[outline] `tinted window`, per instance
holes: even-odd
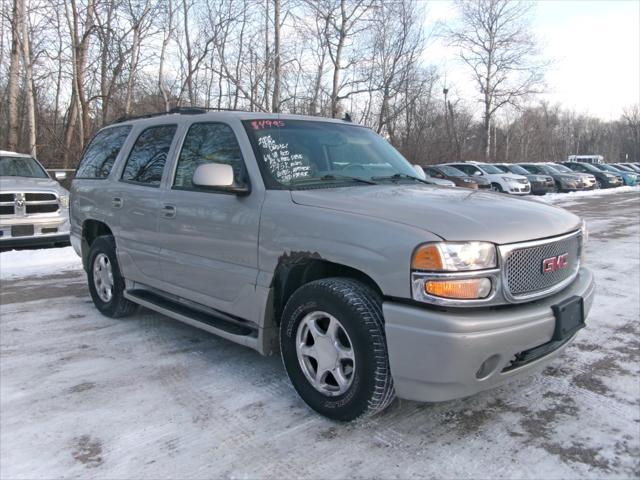
[[[147,129],[140,134],[129,155],[122,177],[123,180],[152,185],[159,185],[161,180],[168,153],[176,130],[176,125],[161,125],[163,126],[152,127]]]
[[[186,136],[178,161],[174,184],[175,187],[188,189],[193,188],[192,179],[195,169],[202,164],[215,163],[229,164],[233,167],[236,182],[242,182],[242,158],[239,145],[232,129],[228,125],[220,123],[198,123],[191,126]]]
[[[95,136],[87,148],[81,161],[76,173],[76,178],[106,178],[109,174],[118,155],[131,129],[131,126],[120,126],[102,130]]]
[[[525,166],[526,170],[527,170],[533,173],[538,174],[543,173],[539,167],[534,165],[527,165]]]
[[[33,178],[48,178],[47,174],[34,158],[26,157],[13,157],[7,156],[5,157],[0,157],[0,176],[30,177]]]

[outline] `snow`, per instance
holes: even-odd
[[[31,276],[43,276],[57,274],[71,271],[75,271],[82,268],[82,263],[80,258],[75,252],[72,247],[65,247],[63,248],[56,248],[32,250],[13,250],[0,253],[0,280],[5,280]]]
[[[549,203],[563,203],[572,202],[577,199],[581,199],[587,197],[600,197],[614,195],[618,195],[622,193],[630,193],[635,192],[640,193],[640,186],[624,186],[615,188],[607,189],[592,190],[572,192],[562,193],[549,193],[542,196],[531,196],[529,198]]]
[[[640,474],[640,363],[638,358],[640,305],[640,197],[634,189],[584,194],[568,208],[588,220],[591,235],[586,248],[586,263],[595,272],[598,288],[587,326],[562,356],[542,372],[468,398],[435,404],[397,401],[382,415],[345,425],[322,418],[306,407],[289,384],[278,356],[263,358],[255,352],[146,310],[124,320],[102,317],[92,305],[78,257],[68,249],[0,253],[0,329],[0,478],[363,478],[638,478]],[[39,272],[30,261],[39,258]],[[64,281],[56,274],[66,267]]]

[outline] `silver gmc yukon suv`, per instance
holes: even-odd
[[[29,155],[5,151],[0,151],[0,250],[23,246],[69,244],[69,216],[68,212],[69,192],[49,176],[40,163]]]
[[[429,403],[464,397],[541,368],[559,355],[584,325],[594,297],[594,275],[580,264],[587,231],[578,217],[560,208],[503,194],[431,185],[416,177],[416,170],[386,141],[369,129],[343,121],[299,116],[183,109],[170,113],[118,122],[99,131],[84,153],[71,190],[71,241],[86,268],[90,293],[97,308],[106,316],[117,317],[132,313],[138,304],[266,354],[279,351],[293,386],[308,405],[328,418],[349,420],[384,409],[395,396]]]

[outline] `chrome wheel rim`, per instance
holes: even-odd
[[[93,267],[93,280],[95,289],[100,299],[106,303],[110,302],[113,296],[113,287],[114,283],[111,263],[107,255],[102,252],[95,257]]]
[[[352,384],[355,374],[356,365],[353,344],[342,324],[333,316],[325,312],[315,311],[306,315],[299,324],[296,336],[296,349],[298,361],[305,376],[311,385],[318,391],[327,396],[336,396],[344,394]]]

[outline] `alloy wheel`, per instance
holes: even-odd
[[[298,327],[296,337],[296,350],[299,363],[306,378],[315,389],[327,396],[336,396],[344,394],[350,387],[354,378],[356,365],[353,345],[344,327],[334,316],[322,311],[315,311],[306,315],[301,321]]]

